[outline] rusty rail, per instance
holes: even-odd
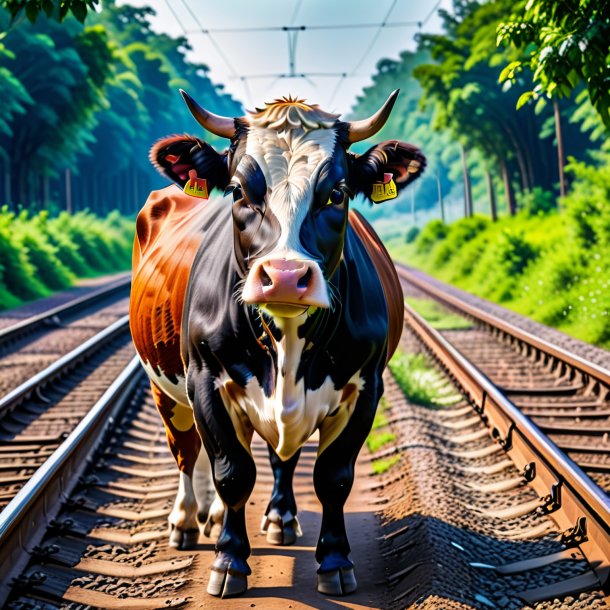
[[[399,277],[446,305],[462,314],[466,315],[474,320],[502,333],[557,361],[557,363],[565,365],[580,372],[588,380],[602,384],[610,392],[610,370],[589,361],[512,324],[482,310],[454,296],[427,282],[411,270],[403,265],[395,264]]]
[[[45,326],[56,326],[60,324],[62,319],[75,314],[94,305],[97,301],[104,299],[129,288],[131,284],[131,274],[96,290],[39,314],[31,316],[0,330],[0,349],[5,346]]]
[[[491,435],[503,448],[541,499],[539,510],[549,514],[562,531],[562,542],[567,546],[578,546],[589,562],[591,572],[564,581],[553,591],[559,595],[600,587],[607,595],[610,590],[610,499],[569,457],[564,454],[477,368],[409,306],[405,305],[405,322],[415,333],[427,349],[440,363],[450,376],[462,389],[467,398],[489,428]],[[531,601],[539,598],[533,591]]]
[[[49,521],[55,517],[62,504],[77,484],[89,458],[106,437],[106,433],[113,427],[119,414],[133,396],[133,390],[143,374],[139,359],[135,356],[80,423],[37,471],[0,514],[0,602],[1,606],[10,590],[11,577],[19,573],[29,559],[29,554],[43,536]]]

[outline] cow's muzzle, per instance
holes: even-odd
[[[245,282],[242,294],[244,302],[264,306],[273,314],[282,317],[291,317],[301,314],[310,307],[329,308],[329,298],[325,280],[318,264],[311,260],[273,258],[256,261],[249,273]]]

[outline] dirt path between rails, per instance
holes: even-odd
[[[316,589],[316,576],[317,564],[314,556],[321,520],[321,507],[313,489],[312,474],[318,443],[310,442],[304,447],[295,473],[294,486],[298,509],[298,517],[304,534],[294,546],[283,547],[271,545],[259,531],[260,522],[270,497],[273,479],[268,462],[266,445],[257,437],[252,444],[257,466],[257,482],[247,508],[247,522],[250,541],[253,551],[249,563],[253,573],[248,580],[249,589],[244,595],[231,599],[216,599],[206,593],[209,567],[214,559],[213,544],[203,544],[197,552],[197,567],[193,572],[195,576],[188,587],[182,593],[193,598],[186,607],[225,610],[256,608],[263,610],[289,609],[300,610],[373,610],[387,608],[384,563],[378,538],[380,532],[378,520],[374,514],[376,494],[370,491],[372,480],[369,475],[371,468],[369,460],[361,455],[357,465],[355,483],[346,507],[346,523],[358,585],[357,593],[342,598],[320,595]]]

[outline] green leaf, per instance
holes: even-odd
[[[83,23],[85,21],[87,14],[87,6],[85,1],[75,0],[70,7],[72,12],[79,22]]]
[[[524,93],[519,97],[519,98],[516,105],[516,109],[518,110],[525,104],[531,100],[534,96],[535,95],[533,91],[528,91]]]
[[[38,15],[39,9],[38,4],[36,0],[29,0],[25,7],[25,12],[28,19],[31,23],[35,22]]]

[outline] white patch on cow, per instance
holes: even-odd
[[[146,363],[140,358],[141,363],[151,381],[168,396],[177,403],[186,406],[191,406],[188,399],[186,388],[185,376],[177,376],[177,383],[174,383],[164,375],[161,370],[161,374],[157,374],[150,363]]]
[[[330,415],[342,424],[331,428],[326,440],[326,445],[334,440],[349,419],[364,383],[358,370],[346,385],[351,389],[346,395],[344,388],[337,390],[329,374],[317,390],[306,390],[303,377],[296,381],[296,374],[306,341],[298,336],[298,328],[303,322],[304,315],[296,318],[278,320],[284,334],[277,346],[278,360],[278,373],[275,389],[271,396],[267,397],[255,377],[251,378],[244,389],[238,387],[225,372],[215,382],[234,424],[239,438],[243,445],[249,449],[251,432],[248,436],[248,427],[252,426],[263,439],[268,441],[282,460],[287,460],[305,443],[317,428],[321,427]]]
[[[196,529],[198,528],[197,513],[198,506],[191,478],[181,470],[178,490],[173,508],[168,518],[169,523],[183,531]]]
[[[311,258],[300,245],[299,234],[302,223],[310,207],[317,178],[322,165],[333,153],[337,136],[336,130],[331,128],[307,130],[297,127],[282,131],[251,125],[248,131],[246,153],[255,159],[264,174],[269,192],[267,204],[279,222],[281,229],[281,235],[278,243],[268,257],[297,258]]]

